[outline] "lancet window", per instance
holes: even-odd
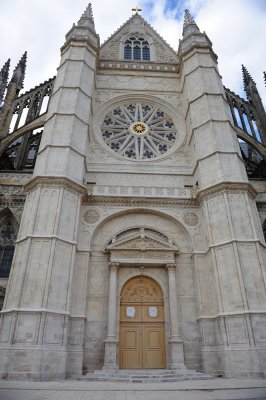
[[[4,224],[0,227],[0,277],[3,278],[8,278],[10,271],[11,266],[14,252],[15,244],[15,238],[16,234],[13,226],[10,220],[11,219],[7,219]]]
[[[131,37],[126,40],[124,50],[124,59],[126,60],[145,61],[149,61],[150,59],[150,49],[149,44],[144,38],[138,37]]]

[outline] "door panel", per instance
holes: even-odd
[[[165,354],[164,349],[165,345],[164,332],[164,325],[151,324],[149,325],[143,325],[143,367],[148,369],[153,368],[165,368]]]
[[[120,364],[121,368],[130,369],[135,369],[142,368],[142,356],[141,352],[142,348],[142,331],[141,326],[133,324],[129,324],[125,325],[121,325],[120,336],[121,345],[120,349]]]

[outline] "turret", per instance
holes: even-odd
[[[96,48],[99,47],[99,36],[96,34],[93,13],[91,3],[89,3],[89,4],[79,20],[77,24],[73,24],[72,28],[70,30],[66,35],[66,42],[65,46],[71,39],[80,40],[85,39],[90,41]]]
[[[188,10],[185,10],[184,18],[183,31],[183,37],[180,41],[178,52],[180,56],[188,51],[195,46],[212,48],[212,44],[205,32],[202,33],[194,20]],[[216,54],[215,57],[217,58]]]

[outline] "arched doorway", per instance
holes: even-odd
[[[127,369],[154,369],[165,368],[166,364],[164,311],[163,294],[159,285],[152,278],[145,276],[138,276],[127,281],[121,291],[120,312],[120,368]]]

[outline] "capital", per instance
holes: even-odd
[[[166,264],[166,268],[168,271],[169,272],[175,272],[176,268],[176,265],[174,264]]]
[[[109,270],[112,271],[117,271],[119,268],[119,263],[114,263],[110,262],[109,265]]]

